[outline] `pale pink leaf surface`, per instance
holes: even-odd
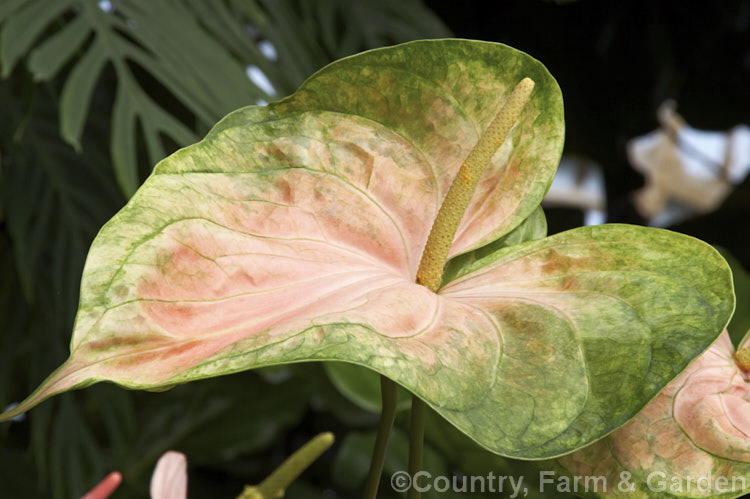
[[[451,281],[436,294],[413,282],[432,221],[457,168],[516,83],[526,76],[536,81],[535,89],[519,120],[489,166],[455,239],[452,254],[464,253],[513,231],[536,209],[552,179],[562,144],[562,103],[558,86],[539,62],[499,44],[444,40],[419,42],[365,53],[337,62],[316,74],[295,94],[265,108],[249,107],[230,114],[201,142],[165,158],[124,209],[102,228],[88,256],[69,360],[26,401],[0,418],[6,419],[59,392],[105,380],[133,388],[153,388],[272,364],[316,360],[341,360],[369,367],[406,387],[482,445],[500,454],[529,458],[552,457],[583,446],[627,421],[717,336],[728,320],[733,304],[729,268],[713,249],[694,239],[664,231],[625,226],[586,228],[475,255],[451,266]]]
[[[174,451],[168,451],[160,457],[153,472],[150,487],[150,494],[152,499],[187,499],[188,478],[187,473],[187,460],[184,454]]]
[[[558,459],[556,464],[565,474],[585,476],[604,476],[612,486],[607,493],[593,494],[602,497],[737,497],[750,490],[750,373],[739,366],[734,359],[734,348],[726,330],[715,343],[670,384],[640,413],[629,423],[593,445]],[[615,487],[623,472],[629,472],[638,489],[632,493],[623,493]]]

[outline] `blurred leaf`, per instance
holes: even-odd
[[[346,435],[339,448],[332,467],[332,476],[337,485],[346,490],[354,490],[360,488],[366,479],[373,447],[375,442],[376,434],[372,432],[352,432]],[[409,437],[407,433],[395,427],[391,434],[387,453],[384,463],[383,481],[379,497],[393,490],[386,483],[394,473],[408,470]],[[427,444],[424,449],[422,469],[430,473],[433,478],[439,476],[452,477],[443,457]],[[451,497],[451,494],[443,495],[432,490],[423,494],[425,498],[439,498]]]
[[[736,302],[734,314],[727,328],[733,345],[737,347],[750,328],[750,275],[745,269],[737,258],[724,248],[718,247],[716,248],[726,260],[732,270]]]
[[[346,397],[334,386],[326,372],[322,363],[302,363],[285,366],[292,371],[298,383],[303,380],[305,392],[309,394],[309,402],[314,411],[329,413],[337,421],[347,426],[359,428],[364,427],[375,427],[379,419],[379,415],[363,408]]]
[[[122,201],[111,179],[102,172],[101,159],[92,148],[87,158],[82,158],[60,141],[54,127],[54,111],[44,96],[39,96],[36,111],[16,142],[9,143],[4,151],[13,161],[4,165],[0,198],[3,202],[8,232],[12,240],[19,274],[26,298],[32,303],[39,286],[50,284],[53,311],[67,327],[71,326],[86,252],[92,239],[107,216],[115,211]],[[0,127],[5,138],[11,135],[8,128]],[[14,99],[9,95],[0,95],[5,103]]]
[[[348,490],[355,490],[363,485],[369,469],[371,458],[376,436],[374,432],[368,432],[364,433],[356,432],[351,432],[344,438],[339,447],[332,469],[333,478],[337,485],[343,489]]]
[[[42,33],[46,27],[62,13],[71,6],[73,0],[60,0],[53,2],[38,0],[29,0],[24,2],[12,2],[4,8],[8,9],[3,17],[7,16],[0,37],[0,62],[2,66],[2,77],[8,77],[18,61],[32,46],[35,41]],[[12,15],[8,15],[13,7]]]
[[[549,488],[543,493],[538,490],[539,478],[539,470],[532,462],[516,460],[497,455],[482,448],[469,438],[432,411],[427,411],[425,421],[425,440],[442,455],[446,457],[448,464],[468,476],[479,476],[486,477],[491,474],[496,477],[504,476],[511,477],[516,481],[523,476],[523,482],[527,489],[523,496],[532,499],[560,499],[574,496],[558,492]]]
[[[4,223],[5,217],[5,211],[3,197],[3,192],[4,190],[2,186],[3,184],[3,179],[2,156],[2,149],[0,149],[0,224]]]
[[[318,16],[323,32],[324,43],[327,50],[334,58],[340,58],[369,47],[391,45],[414,39],[451,37],[451,33],[439,18],[419,0],[384,0],[375,2],[363,0],[337,0],[333,2],[317,1]],[[343,34],[333,35],[339,32],[343,29]]]
[[[336,495],[333,495],[330,489],[316,486],[310,484],[300,480],[297,480],[291,484],[289,488],[286,490],[285,497],[297,499],[319,499],[336,498],[340,496]]]
[[[79,16],[72,21],[66,24],[58,31],[46,39],[34,49],[29,58],[29,69],[36,79],[42,81],[52,78],[75,53],[79,50],[90,33],[90,28],[85,17]]]
[[[0,446],[0,463],[13,463],[13,473],[0,473],[2,480],[3,497],[11,498],[38,499],[48,499],[48,495],[41,491],[33,479],[34,473],[34,464],[28,453],[21,450]]]
[[[348,56],[364,50],[419,39],[451,37],[451,33],[442,21],[419,0],[387,0],[381,1],[353,0],[315,0],[296,3],[288,0],[261,0],[257,1],[232,0],[233,7],[243,13],[257,31],[258,36],[268,40],[276,49],[278,60],[275,64],[257,62],[279,90],[281,95],[291,94],[312,73],[330,61]]]
[[[128,446],[129,455],[122,469],[127,481],[142,482],[150,473],[159,456],[170,449],[182,451],[188,458],[191,465],[219,469],[225,468],[229,462],[263,451],[274,443],[285,430],[298,423],[307,408],[307,398],[300,383],[288,381],[273,388],[275,396],[267,396],[272,386],[253,373],[244,373],[221,380],[210,380],[179,387],[161,394],[140,394],[141,407],[146,406],[138,415],[137,433]]]
[[[98,386],[91,390],[92,413],[91,418],[96,418],[102,422],[106,431],[107,442],[112,451],[114,461],[119,465],[127,460],[132,443],[138,435],[139,430],[136,418],[136,409],[131,393],[109,384]]]
[[[23,332],[23,325],[26,311],[23,296],[17,292],[19,285],[10,241],[4,233],[0,231],[0,274],[3,278],[0,288],[0,329],[1,333],[0,338],[0,407],[6,407],[11,401],[11,376],[14,365],[13,359],[18,353],[18,348]],[[8,429],[0,427],[0,436]]]
[[[5,0],[2,2],[0,2],[0,23],[3,22],[8,15],[20,7],[26,0]]]
[[[82,416],[78,407],[73,401],[73,397],[66,397],[61,399],[58,412],[56,410],[49,446],[49,461],[52,489],[56,497],[80,497],[89,489],[92,482],[96,483],[104,473],[103,464],[99,456],[98,446],[90,429],[87,425],[81,425]]]
[[[274,397],[267,397],[271,387],[257,377],[245,376],[234,376],[231,382],[223,382],[209,383],[206,405],[216,399],[225,401],[226,408],[215,416],[207,427],[188,435],[180,444],[180,448],[197,464],[210,466],[263,450],[277,439],[283,431],[298,423],[307,408],[307,399],[301,385],[295,382],[286,382],[272,388],[277,391]]]
[[[72,68],[65,78],[60,105],[60,131],[65,140],[79,150],[92,98],[105,67],[111,63],[118,83],[112,120],[111,157],[121,190],[130,197],[140,183],[138,130],[142,133],[149,164],[153,165],[166,155],[165,136],[181,147],[193,142],[222,116],[239,107],[291,93],[307,77],[329,61],[368,48],[420,38],[449,35],[443,24],[418,1],[355,2],[328,0],[301,4],[301,9],[292,1],[262,0],[262,7],[250,1],[165,0],[158,2],[112,1],[108,10],[96,0],[28,0],[24,2],[11,1],[0,8],[0,59],[4,76],[9,75],[22,57],[29,53],[28,66],[36,80],[47,81],[57,76],[72,58]],[[278,62],[266,58],[246,32],[247,26],[264,35],[278,50]],[[276,91],[270,94],[248,79],[245,70],[251,64],[267,75]],[[161,99],[162,92],[141,75],[144,71],[188,112],[175,114]],[[345,30],[343,37],[338,34],[342,26]]]
[[[324,368],[329,378],[338,391],[352,402],[362,408],[372,412],[379,413],[382,404],[380,374],[359,365],[342,362],[324,362]],[[408,409],[411,403],[411,394],[400,386],[397,386],[397,411]]]
[[[0,404],[14,401],[30,386],[39,382],[65,354],[87,248],[102,223],[122,202],[113,180],[101,166],[104,162],[96,147],[88,147],[85,155],[77,155],[57,136],[55,107],[47,89],[27,92],[22,75],[0,83],[0,147],[4,156],[0,196],[5,219],[0,228],[3,285],[0,294]],[[12,425],[2,445],[17,449],[20,442],[11,439],[30,430],[37,477],[29,477],[35,488],[47,491],[47,497],[70,497],[84,492],[99,476],[102,449],[83,409],[68,403],[47,404],[37,413],[26,417],[27,422]],[[1,470],[0,483],[7,481],[8,470]],[[87,397],[75,396],[78,401]]]
[[[136,127],[141,127],[149,161],[152,165],[166,155],[161,133],[181,146],[193,142],[198,138],[191,126],[164,109],[144,88],[136,68],[147,71],[171,92],[198,120],[203,131],[229,110],[251,103],[261,94],[244,75],[244,67],[202,28],[198,20],[176,0],[160,2],[137,2],[113,1],[114,11],[110,13],[103,11],[96,0],[30,0],[6,19],[2,29],[2,52],[3,74],[8,75],[22,56],[31,50],[29,67],[37,80],[48,80],[56,76],[65,63],[88,37],[93,39],[84,45],[82,56],[76,59],[63,87],[60,105],[60,131],[65,140],[79,149],[92,96],[106,63],[112,64],[118,83],[113,116],[112,158],[119,185],[126,195],[132,194],[139,184]],[[32,50],[32,42],[63,13],[70,18]]]

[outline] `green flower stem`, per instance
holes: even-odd
[[[326,432],[319,434],[289,457],[258,486],[247,486],[237,499],[274,499],[282,497],[287,487],[327,449],[334,443],[334,434]]]
[[[510,130],[517,121],[534,88],[534,81],[525,77],[514,89],[499,112],[480,138],[460,168],[445,197],[430,231],[417,273],[416,282],[436,293],[442,280],[444,268],[457,230],[485,168],[506,138]],[[412,478],[421,469],[423,445],[425,403],[414,395],[412,401],[410,432],[409,473]],[[421,493],[412,486],[408,494],[408,499],[418,499]]]
[[[483,171],[505,139],[512,126],[518,121],[521,111],[529,99],[534,87],[534,81],[525,77],[515,88],[493,121],[484,132],[460,168],[439,210],[430,232],[417,273],[416,282],[436,293],[442,279],[443,270],[458,227],[470,202]]]
[[[391,429],[395,418],[397,402],[397,388],[395,383],[385,376],[381,376],[381,392],[382,404],[380,422],[374,448],[367,480],[365,487],[364,499],[374,499],[376,498]]]
[[[409,449],[409,458],[408,469],[409,475],[414,479],[415,475],[421,470],[422,464],[423,445],[424,435],[424,416],[426,408],[425,403],[416,396],[412,396]],[[419,499],[421,494],[415,486],[416,484],[412,483],[412,487],[409,489],[407,499]]]

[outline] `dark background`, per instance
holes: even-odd
[[[609,222],[644,223],[630,202],[630,193],[643,185],[643,178],[629,166],[625,154],[625,141],[659,127],[654,116],[658,105],[667,99],[677,100],[679,113],[695,128],[706,130],[728,130],[739,123],[750,124],[750,3],[742,0],[722,2],[636,1],[571,2],[517,1],[485,2],[468,0],[463,2],[433,0],[427,2],[459,37],[498,41],[516,47],[543,61],[562,87],[566,110],[566,153],[577,153],[590,157],[603,166],[606,180]],[[727,201],[719,212],[683,223],[672,229],[696,236],[728,249],[750,268],[750,228],[746,217],[750,210],[750,192],[747,180]],[[569,222],[551,214],[551,232],[570,227]]]

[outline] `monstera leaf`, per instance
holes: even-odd
[[[600,480],[598,491],[589,490],[591,496],[610,497],[659,498],[712,497],[735,498],[750,490],[750,373],[737,364],[729,335],[725,331],[716,342],[647,406],[636,418],[604,439],[575,453],[560,458],[551,467],[563,475],[605,477],[607,482]]]
[[[222,120],[204,140],[163,160],[128,204],[99,232],[85,267],[71,356],[29,399],[1,417],[7,419],[54,394],[107,379],[129,388],[151,388],[273,364],[315,360],[339,360],[366,366],[403,385],[480,444],[500,454],[526,458],[554,457],[588,444],[629,420],[719,335],[734,308],[730,270],[713,248],[692,238],[664,231],[619,225],[583,228],[534,241],[540,215],[523,225],[530,231],[482,251],[523,224],[534,213],[552,180],[563,142],[563,110],[559,87],[540,62],[504,45],[454,40],[420,41],[369,52],[333,63],[310,78],[295,94],[268,107],[245,107]],[[487,167],[453,241],[450,256],[471,255],[450,266],[449,280],[435,293],[415,283],[415,276],[434,217],[459,167],[518,82],[527,76],[537,83],[513,130]]]

